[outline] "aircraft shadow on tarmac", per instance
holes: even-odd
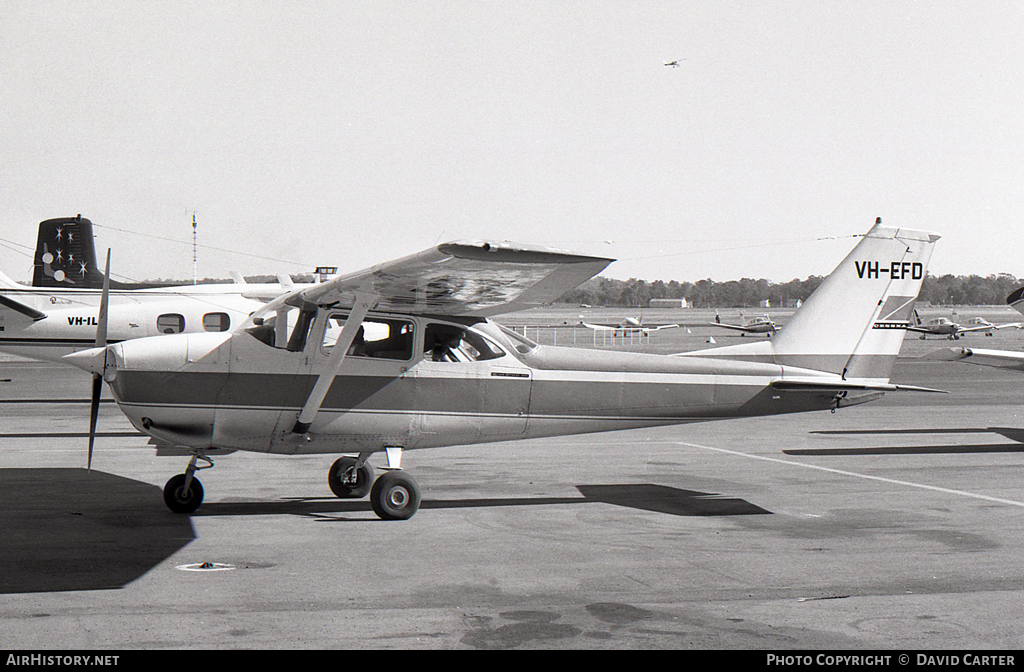
[[[296,515],[335,521],[331,513],[368,513],[350,521],[383,522],[373,515],[368,501],[327,498],[297,498],[266,502],[208,502],[191,516],[170,513],[164,505],[160,487],[98,471],[79,468],[0,468],[0,594],[115,589],[124,587],[179,551],[196,538],[192,517],[244,515]],[[600,503],[678,516],[729,516],[771,514],[767,510],[738,498],[653,484],[616,484],[608,485],[577,485],[582,497],[558,497],[486,498],[422,501],[421,509],[444,509],[594,504]]]
[[[826,430],[810,432],[819,435],[858,435],[877,436],[900,435],[931,435],[998,434],[1017,443],[959,444],[854,448],[806,449],[797,449],[783,450],[783,454],[809,456],[878,455],[966,454],[995,453],[1024,453],[1024,429],[999,427],[980,428],[908,429],[884,430]]]
[[[78,468],[0,469],[0,594],[122,588],[171,556],[196,537],[190,517],[170,513],[163,504],[161,489],[156,486],[106,473]]]
[[[615,485],[577,485],[582,497],[540,497],[480,498],[449,500],[439,499],[424,499],[420,506],[420,510],[441,509],[573,505],[601,503],[678,516],[725,516],[770,514],[771,512],[741,499],[653,484],[619,484]],[[268,502],[215,502],[205,504],[192,516],[252,515],[298,515],[321,517],[334,513],[371,512],[370,504],[365,500],[340,500],[332,498],[295,498]],[[382,522],[368,516],[367,521]]]

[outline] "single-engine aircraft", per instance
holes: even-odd
[[[674,60],[669,62],[665,62],[664,65],[667,67],[671,67],[676,68],[680,67],[680,60],[687,60],[685,59],[677,59],[679,60]]]
[[[769,337],[778,330],[776,325],[767,314],[762,316],[757,316],[747,319],[742,325],[738,325],[723,323],[717,320],[708,324],[712,326],[738,331],[744,336],[748,333],[752,333],[756,334],[763,333],[768,334]]]
[[[194,472],[211,467],[218,452],[238,450],[286,454],[346,454],[330,466],[327,482],[338,497],[369,497],[374,511],[383,519],[408,519],[418,510],[421,495],[415,479],[400,469],[404,451],[455,445],[595,432],[837,408],[868,401],[895,390],[935,391],[888,382],[937,234],[881,226],[880,219],[797,312],[777,338],[675,356],[541,346],[488,319],[492,316],[546,304],[604,269],[612,259],[576,255],[542,248],[480,242],[449,243],[276,298],[232,331],[146,338],[105,345],[97,328],[98,347],[69,355],[64,359],[106,381],[121,409],[137,429],[155,439],[192,452],[186,471],[168,480],[164,501],[172,511],[188,513],[198,509],[205,493]],[[881,277],[858,277],[855,264],[879,263],[892,270]],[[388,467],[376,480],[368,458],[383,452]]]
[[[642,316],[638,318],[632,317],[627,317],[617,324],[601,324],[582,321],[580,324],[595,331],[613,332],[615,337],[635,334],[649,335],[653,331],[658,331],[664,329],[669,329],[678,328],[679,324],[664,324],[656,325],[644,324]]]
[[[92,221],[79,216],[46,220],[40,223],[34,266],[32,286],[21,285],[0,271],[0,351],[36,359],[60,362],[65,354],[94,346],[104,276],[96,261]],[[110,282],[108,343],[165,333],[225,331],[245,320],[269,300],[294,289],[313,285],[297,285],[284,275],[277,283],[248,284],[244,283],[162,286]]]
[[[1024,352],[962,347],[954,347],[932,352],[921,357],[925,359],[959,361],[979,365],[1001,368],[1006,368],[1024,371]],[[1014,291],[1007,297],[1006,302],[1019,312],[1024,313],[1024,286]]]
[[[991,335],[992,331],[1009,327],[1020,328],[1021,322],[1014,323],[994,324],[982,318],[973,318],[969,321],[968,326],[964,326],[946,317],[939,317],[930,319],[926,322],[922,323],[915,310],[914,315],[914,324],[908,327],[908,331],[922,334],[919,339],[925,340],[928,335],[940,335],[945,336],[951,340],[960,340],[960,334],[980,331],[984,331]]]

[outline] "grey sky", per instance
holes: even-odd
[[[191,247],[118,230],[189,241],[194,210],[202,246],[239,249],[252,257],[199,249],[199,274],[300,272],[320,263],[355,270],[453,239],[506,239],[619,258],[604,275],[663,279],[764,277],[778,281],[828,272],[879,215],[888,224],[942,233],[931,272],[1024,274],[1024,4],[1005,2],[412,2],[207,2],[3,2],[0,6],[0,238],[33,247],[39,220],[79,213],[97,223],[97,248],[113,247],[114,273],[135,279],[192,276]],[[17,279],[28,279],[31,259],[0,243],[0,267]]]

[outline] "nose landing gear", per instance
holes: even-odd
[[[201,483],[194,475],[196,471],[213,467],[214,463],[209,457],[199,452],[194,452],[185,473],[174,476],[165,485],[163,493],[165,503],[172,512],[179,513],[192,513],[198,509],[204,499],[204,490]],[[197,465],[198,459],[208,463],[202,466]]]

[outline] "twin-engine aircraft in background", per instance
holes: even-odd
[[[64,354],[94,346],[103,275],[96,262],[92,222],[80,216],[41,221],[34,261],[33,286],[24,286],[0,272],[0,351],[42,360],[60,361]],[[223,332],[240,323],[270,300],[288,291],[313,285],[296,285],[283,276],[278,283],[258,284],[217,284],[162,286],[110,282],[108,342],[172,333]]]
[[[882,226],[880,219],[773,339],[675,356],[541,346],[488,319],[493,316],[549,303],[604,269],[612,260],[531,247],[479,242],[450,243],[278,297],[231,331],[136,339],[71,354],[64,359],[106,380],[116,401],[134,426],[146,435],[192,452],[186,471],[168,480],[163,497],[171,510],[188,513],[200,506],[204,495],[195,470],[212,466],[211,454],[236,450],[286,454],[345,454],[329,468],[328,483],[338,497],[369,497],[374,511],[384,519],[406,519],[417,511],[421,497],[415,480],[399,468],[404,450],[667,425],[719,419],[832,409],[874,399],[889,391],[913,388],[888,382],[922,281],[921,276],[900,270],[911,265],[924,269],[938,235]],[[858,277],[855,266],[866,262],[898,269],[881,277]],[[387,470],[375,480],[368,459],[377,452],[386,455]]]
[[[744,336],[748,333],[760,334],[763,333],[770,337],[779,329],[767,314],[747,319],[742,325],[735,325],[721,322],[716,315],[716,321],[707,325],[738,331]]]

